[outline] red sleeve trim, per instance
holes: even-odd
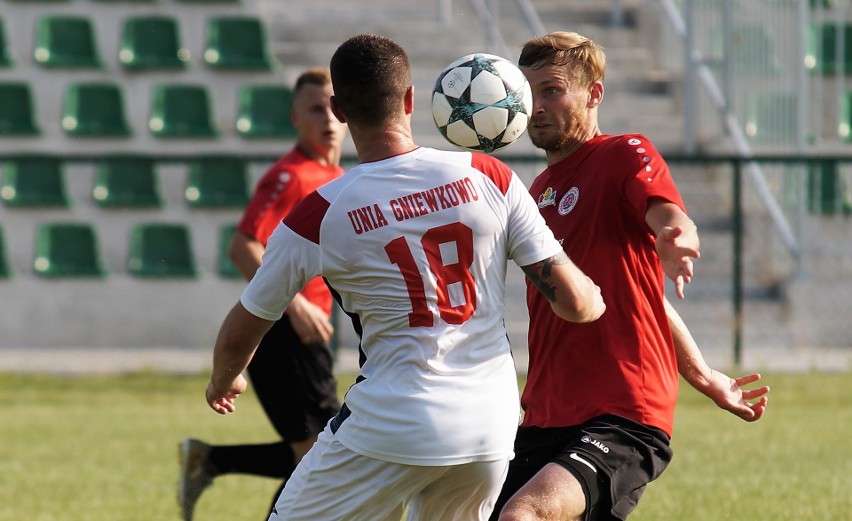
[[[491,156],[481,153],[472,153],[471,166],[485,174],[498,188],[504,196],[507,192],[512,178],[512,171],[506,164]]]
[[[283,223],[295,232],[310,241],[319,244],[320,238],[320,228],[325,215],[330,205],[331,204],[315,191],[301,200],[297,206],[283,219]]]

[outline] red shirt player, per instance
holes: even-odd
[[[647,138],[639,134],[612,136],[603,134],[598,127],[597,109],[603,99],[604,53],[594,42],[576,33],[558,32],[528,41],[518,61],[533,90],[533,111],[528,128],[532,143],[546,152],[548,168],[534,180],[531,190],[541,213],[570,258],[599,285],[608,309],[598,321],[582,325],[557,320],[533,290],[526,295],[530,314],[528,379],[521,399],[525,415],[515,441],[515,456],[492,520],[521,519],[622,520],[634,509],[647,483],[658,477],[671,459],[670,441],[678,386],[678,373],[721,407],[751,422],[760,418],[765,410],[767,387],[747,391],[740,386],[759,380],[757,373],[734,380],[708,367],[688,330],[664,296],[665,275],[674,280],[677,296],[683,298],[684,284],[690,282],[699,244],[697,229],[688,217],[665,161]]]

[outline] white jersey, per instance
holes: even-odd
[[[322,275],[361,336],[361,376],[346,394],[344,407],[330,425],[341,443],[359,454],[396,463],[431,466],[500,459],[510,456],[520,413],[516,374],[503,322],[505,278],[508,258],[524,267],[562,252],[523,183],[505,164],[487,155],[419,148],[411,152],[379,161],[361,164],[306,197],[271,235],[262,265],[240,298],[246,310],[266,320],[277,320],[294,295],[314,276]]]

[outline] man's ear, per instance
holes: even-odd
[[[410,85],[406,91],[404,99],[405,113],[409,115],[413,114],[414,106],[414,86]]]
[[[603,99],[604,95],[604,87],[601,81],[594,81],[590,87],[589,94],[590,95],[588,104],[591,109],[600,105]]]
[[[333,94],[330,98],[330,107],[333,113],[342,124],[347,122],[345,118],[342,114],[336,101],[336,98]]]

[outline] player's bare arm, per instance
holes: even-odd
[[[285,311],[290,320],[294,330],[302,342],[308,344],[327,343],[331,338],[334,331],[333,327],[328,317],[320,307],[312,303],[299,292]]]
[[[684,298],[684,286],[692,281],[693,273],[693,259],[700,256],[699,250],[700,244],[696,225],[681,208],[672,203],[659,199],[650,201],[646,215],[646,222],[655,233],[656,237],[655,247],[665,273],[675,284],[675,288],[678,298]]]
[[[664,303],[668,320],[672,333],[677,359],[679,373],[694,388],[712,400],[721,408],[726,410],[748,422],[759,420],[764,413],[768,402],[769,386],[764,386],[750,390],[743,387],[759,380],[761,376],[755,373],[734,379],[709,367],[695,341],[682,319],[667,298]]]
[[[601,316],[605,310],[605,305],[598,286],[593,283],[567,256],[563,251],[553,256],[536,263],[521,268],[530,280],[549,301],[554,312],[563,319],[573,322],[592,322]]]
[[[206,391],[207,402],[213,410],[221,414],[234,412],[236,398],[246,390],[246,382],[242,374],[248,365],[258,344],[273,323],[253,315],[238,302],[227,315],[221,327],[215,343],[211,379]]]

